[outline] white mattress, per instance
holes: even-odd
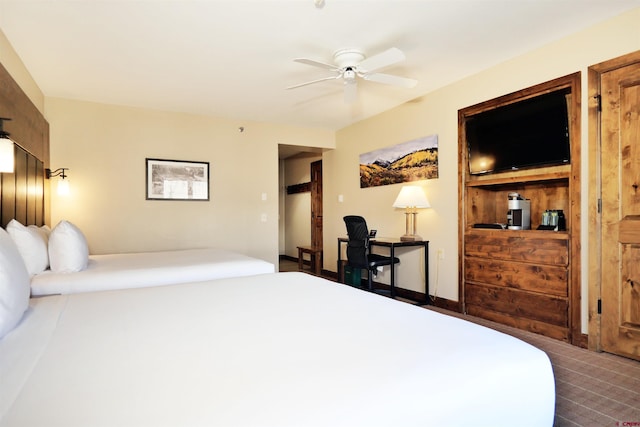
[[[184,285],[49,297],[33,299],[30,315],[0,343],[1,378],[0,426],[336,426],[552,426],[555,400],[553,372],[547,354],[517,339],[465,321],[302,273],[278,273]],[[8,372],[13,372],[11,381],[3,381]]]
[[[36,296],[144,287],[203,281],[222,278],[269,273],[275,272],[275,266],[271,263],[241,254],[216,248],[171,251],[97,255],[90,255],[88,269],[74,273],[54,273],[49,270],[32,277],[31,284],[32,295]]]

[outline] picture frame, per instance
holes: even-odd
[[[146,200],[173,200],[196,201],[210,201],[209,168],[209,162],[174,160],[151,158],[146,158]]]

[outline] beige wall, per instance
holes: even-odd
[[[337,219],[348,213],[358,213],[366,217],[371,228],[378,228],[381,236],[400,236],[404,230],[404,220],[402,214],[391,206],[401,186],[394,185],[365,189],[359,189],[358,172],[358,154],[389,146],[422,136],[437,134],[439,138],[439,178],[422,182],[433,207],[418,214],[418,233],[431,242],[430,269],[431,293],[437,285],[437,295],[458,301],[458,265],[457,252],[458,230],[457,111],[462,108],[542,82],[578,71],[582,72],[582,215],[582,316],[584,333],[587,325],[587,255],[588,251],[587,230],[587,177],[592,171],[587,171],[587,68],[591,65],[640,49],[640,8],[635,10],[544,47],[443,88],[375,117],[339,131],[336,136],[336,150],[323,155],[326,178],[324,188],[325,218],[335,218],[335,222],[325,221],[324,267],[334,270],[337,256],[336,237],[344,234],[344,225]],[[421,277],[415,273],[406,279],[410,288],[417,287]],[[439,247],[444,250],[444,260],[437,260],[436,254]],[[342,204],[336,200],[341,193],[345,197]]]
[[[64,218],[77,224],[87,236],[92,254],[212,246],[228,248],[276,263],[278,258],[278,143],[295,145],[301,141],[312,146],[331,148],[334,143],[333,132],[295,128],[261,123],[239,122],[225,119],[113,106],[61,99],[46,98],[46,115],[51,125],[51,163],[53,168],[68,167],[72,195],[64,197],[52,193],[52,225]],[[210,162],[210,201],[145,201],[145,161],[146,157]]]
[[[41,113],[44,114],[44,97],[42,92],[33,79],[31,75],[13,49],[3,32],[0,29],[0,62],[5,68]]]

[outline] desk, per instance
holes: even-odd
[[[423,302],[425,305],[430,303],[429,292],[429,274],[428,253],[429,241],[402,241],[398,239],[384,238],[370,239],[369,242],[370,248],[377,247],[375,246],[388,248],[389,252],[389,256],[393,258],[395,255],[395,248],[401,247],[422,246],[424,249],[424,261],[425,283],[425,301]],[[348,242],[348,238],[344,237],[338,237],[338,279],[340,276],[342,264],[341,259],[342,249],[342,244]],[[393,299],[395,296],[395,264],[391,264],[390,281],[390,295]]]

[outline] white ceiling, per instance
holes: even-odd
[[[633,8],[640,6],[640,0],[325,0],[324,8],[317,8],[312,0],[0,0],[0,27],[46,96],[234,118],[336,130],[418,97],[447,84]],[[405,62],[384,71],[420,81],[414,89],[397,88],[371,82],[359,82],[357,102],[349,105],[344,102],[340,81],[328,81],[291,90],[285,87],[330,75],[326,70],[294,62],[293,58],[304,57],[331,64],[334,50],[357,47],[370,56],[395,46],[407,54]]]

